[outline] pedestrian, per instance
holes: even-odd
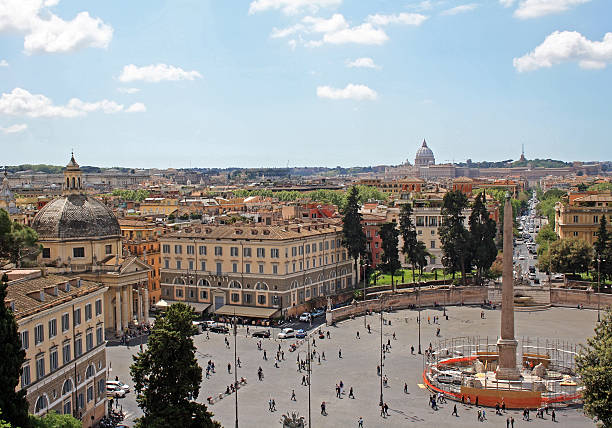
[[[229,374],[231,374],[231,365],[229,362],[227,368]]]
[[[321,358],[324,360],[326,360],[325,354],[324,350],[321,354]]]
[[[482,414],[480,410],[478,410],[477,415],[478,421],[482,421]]]
[[[303,375],[301,385],[306,385],[306,379],[305,375]]]
[[[371,328],[369,324],[367,326],[368,333],[371,334]]]
[[[338,352],[338,356],[341,360],[342,356],[342,352],[340,348]]]
[[[330,333],[328,330],[326,333],[327,339],[330,339]]]
[[[389,416],[389,411],[388,413],[389,407],[385,401],[383,408],[384,406],[384,411],[386,416]]]
[[[503,396],[502,398],[502,405],[501,403],[502,412],[505,413],[506,411],[506,406]]]
[[[239,356],[237,359],[237,367],[240,368],[241,368],[241,362]]]
[[[551,416],[552,421],[555,422],[556,422],[556,414],[554,409],[552,409]]]
[[[292,401],[296,401],[296,397],[294,389],[292,389],[291,400]]]
[[[272,412],[272,398],[270,398],[269,401],[269,411]]]
[[[458,417],[457,407],[455,403],[454,406],[453,410],[452,415]]]
[[[357,331],[356,336],[357,339],[360,339],[359,331]]]
[[[321,414],[325,416],[326,414],[326,405],[324,401],[321,404]]]
[[[383,403],[380,403],[381,411],[381,417],[385,418],[386,417]]]
[[[510,418],[511,428],[514,428],[514,418],[512,417]]]
[[[479,400],[478,396],[476,396],[475,401],[476,408],[477,407],[479,407]]]
[[[510,424],[510,419],[511,418],[507,417],[506,422],[506,427],[509,428]]]
[[[355,398],[353,390],[353,388],[351,385],[349,392],[349,398],[355,399],[353,398]]]
[[[275,411],[276,411],[275,402],[274,398],[273,400],[272,398],[272,410]]]
[[[396,340],[396,335],[394,331],[393,336],[393,340]]]
[[[483,422],[485,420],[487,420],[486,417],[486,412],[484,408],[482,411],[482,418]]]
[[[411,354],[414,355],[414,347],[415,346],[411,345]]]
[[[407,394],[408,394],[408,386],[406,382],[405,381],[404,388],[404,393]]]
[[[380,365],[377,365],[377,375],[380,376],[381,374],[381,369]]]
[[[263,359],[266,360],[267,360],[267,354],[265,349],[263,352]]]
[[[363,428],[363,418],[361,417],[359,417],[358,422],[358,428]]]

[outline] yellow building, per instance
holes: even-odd
[[[555,207],[555,231],[560,238],[577,238],[592,244],[597,240],[597,232],[602,216],[607,216],[608,224],[608,228],[612,233],[612,193],[609,191],[592,194],[584,193],[583,195],[570,193],[568,199],[562,202],[558,202]]]
[[[107,289],[100,283],[82,280],[78,275],[70,277],[54,275],[42,276],[39,270],[37,274],[8,282],[6,304],[10,306],[16,318],[23,348],[26,354],[18,389],[27,388],[27,398],[30,413],[41,415],[53,410],[61,414],[70,414],[82,420],[84,427],[91,427],[104,416],[106,407],[106,359],[104,333],[104,294]]]
[[[147,198],[140,203],[140,211],[141,215],[161,215],[168,216],[178,210],[178,198],[173,198],[155,197],[153,198]]]

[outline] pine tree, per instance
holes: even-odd
[[[399,216],[400,230],[403,239],[402,252],[411,265],[412,269],[412,277],[414,282],[414,275],[415,267],[417,264],[417,244],[418,244],[416,228],[412,220],[413,211],[411,203],[407,203],[402,205]]]
[[[468,220],[469,226],[471,250],[474,264],[477,270],[477,282],[480,284],[485,273],[491,266],[495,260],[498,251],[495,242],[496,226],[496,222],[491,219],[485,205],[486,201],[486,197],[482,192],[475,199],[470,216]]]
[[[28,403],[25,398],[26,390],[22,389],[17,392],[15,390],[18,384],[23,364],[25,360],[25,352],[22,348],[16,320],[13,313],[4,303],[7,293],[8,279],[5,273],[0,282],[0,354],[1,358],[0,369],[0,409],[3,419],[16,427],[26,428],[30,426],[28,414]]]
[[[607,224],[606,215],[602,213],[599,226],[597,233],[597,239],[594,245],[595,255],[595,259],[594,263],[596,268],[598,268],[601,279],[605,281],[608,277],[612,276],[612,238],[607,228]]]
[[[181,303],[171,305],[165,314],[157,319],[149,337],[147,349],[133,357],[134,361],[130,369],[137,394],[136,399],[144,414],[137,422],[137,427],[161,428],[175,425],[186,428],[199,427],[210,428],[221,426],[211,419],[212,415],[203,404],[194,402],[198,396],[202,379],[202,371],[195,356],[195,348],[192,337],[196,331],[192,323],[193,309]]]
[[[347,250],[350,256],[354,261],[354,267],[356,275],[354,286],[358,284],[358,259],[366,252],[366,237],[361,224],[362,217],[359,211],[358,190],[354,185],[349,191],[346,204],[343,215],[343,227],[342,231],[343,237],[343,245]]]
[[[383,253],[381,258],[382,262],[379,267],[381,271],[391,275],[392,285],[393,283],[393,276],[396,271],[401,268],[401,264],[399,260],[398,247],[399,239],[399,233],[395,223],[389,222],[382,225],[380,230],[380,234],[382,241],[381,245],[383,250]]]
[[[442,263],[452,274],[454,280],[456,271],[461,271],[464,285],[467,285],[466,271],[471,270],[472,262],[471,246],[469,233],[464,224],[463,210],[468,207],[468,200],[463,192],[458,190],[446,193],[443,200],[442,215],[442,223],[439,229],[439,234],[442,246]]]

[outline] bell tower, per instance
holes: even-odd
[[[78,194],[82,193],[83,186],[82,171],[77,163],[74,158],[74,154],[72,152],[70,161],[66,167],[64,171],[63,193],[66,195],[73,194]]]

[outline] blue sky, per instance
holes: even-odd
[[[517,159],[523,143],[527,156],[571,160],[612,160],[612,3],[608,0],[409,0],[209,0],[99,0],[0,0],[0,142],[4,163],[66,163],[72,148],[80,164],[106,166],[164,167],[258,167],[398,164],[412,158],[424,137],[440,161]]]

